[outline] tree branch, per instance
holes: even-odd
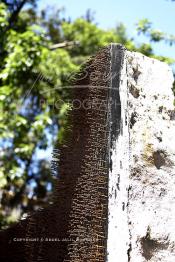
[[[11,28],[15,21],[16,21],[19,14],[24,5],[26,4],[27,0],[22,0],[18,5],[17,7],[11,15],[11,16],[9,20],[9,28],[7,29]]]
[[[76,46],[79,45],[79,41],[65,41],[67,42],[63,42],[61,43],[55,44],[49,47],[50,50],[54,50],[59,48],[63,48],[72,46]]]

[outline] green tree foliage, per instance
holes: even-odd
[[[157,29],[153,29],[152,27],[152,23],[147,19],[142,19],[144,20],[140,20],[137,25],[137,30],[139,34],[143,33],[144,34],[148,37],[149,37],[152,42],[157,42],[164,41],[170,45],[171,47],[175,42],[175,36],[173,35],[168,35],[168,34],[161,31]]]
[[[171,46],[175,44],[175,36],[171,34],[170,35],[161,31],[157,29],[153,29],[152,27],[152,23],[147,19],[141,19],[136,25],[136,29],[138,33],[138,35],[142,34],[146,36],[150,41],[152,43],[158,43],[162,41]],[[158,56],[154,54],[152,49],[151,44],[147,44],[147,50],[149,51],[146,55],[150,56],[151,57],[156,58],[169,64],[173,64],[175,61],[173,58],[162,56]],[[145,51],[143,52],[142,48],[140,48],[140,51],[144,53],[146,53]]]
[[[64,129],[66,124],[65,116],[69,106],[67,102],[69,91],[66,87],[69,83],[69,78],[89,56],[93,55],[100,48],[112,42],[116,42],[124,44],[130,50],[136,50],[152,57],[156,57],[150,44],[142,44],[139,46],[135,44],[133,39],[128,37],[126,30],[123,24],[119,24],[115,29],[107,30],[102,30],[94,23],[92,15],[89,10],[84,18],[79,18],[74,21],[66,20],[62,15],[62,10],[47,9],[38,14],[35,9],[36,5],[35,1],[12,1],[8,0],[0,4],[0,54],[1,58],[0,63],[0,142],[1,146],[0,155],[0,187],[1,191],[0,218],[0,222],[1,226],[6,226],[13,222],[20,216],[39,207],[44,206],[48,201],[49,193],[52,188],[54,178],[51,174],[49,162],[45,159],[38,156],[52,149],[57,143],[62,141],[64,134]],[[157,41],[161,40],[166,36],[152,31],[150,21],[144,20],[139,22],[138,27],[138,32],[147,34],[152,40]],[[70,41],[77,42],[80,44],[53,50],[49,48],[54,44],[61,43]],[[171,62],[173,60],[163,57],[159,57],[161,60]],[[26,9],[22,9],[27,2]]]

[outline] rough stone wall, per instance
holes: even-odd
[[[88,61],[84,66],[81,72],[77,75],[73,85],[73,108],[69,117],[69,124],[67,132],[67,136],[63,144],[60,148],[60,159],[59,170],[60,178],[58,179],[56,189],[53,196],[53,204],[42,210],[28,216],[26,220],[19,223],[11,229],[0,233],[0,261],[19,261],[34,262],[38,261],[61,262],[80,262],[84,261],[97,262],[104,262],[106,258],[107,226],[108,212],[108,181],[109,163],[111,139],[110,134],[115,137],[115,128],[116,124],[115,120],[112,125],[111,110],[116,111],[109,102],[110,98],[114,93],[110,91],[111,77],[111,46],[103,49],[93,58]],[[39,239],[36,241],[23,241],[19,244],[12,240],[17,237],[21,237],[26,239]],[[117,71],[120,69],[120,65],[121,57],[117,55],[118,61]],[[52,239],[56,238],[56,241],[44,241],[49,238]],[[110,132],[112,127],[114,133]]]
[[[127,52],[128,60],[127,67],[129,95],[129,102],[128,109],[130,117],[130,125],[129,129],[130,139],[130,179],[128,207],[129,227],[131,239],[130,260],[134,262],[138,261],[140,262],[149,260],[155,262],[160,261],[175,262],[175,136],[175,122],[173,117],[174,113],[174,108],[173,104],[174,98],[172,90],[173,76],[171,70],[166,64],[153,59],[148,58],[139,54]]]
[[[74,104],[71,119],[71,133],[66,144],[62,151],[60,166],[60,171],[65,183],[73,190],[71,197],[71,207],[69,212],[68,233],[70,240],[67,246],[67,253],[64,259],[65,262],[71,261],[82,262],[80,261],[101,262],[105,261],[106,253],[107,225],[108,186],[108,173],[109,151],[108,147],[109,133],[108,110],[108,99],[109,93],[108,89],[110,64],[110,57],[109,48],[105,48],[98,53],[96,57],[88,62],[84,67],[82,72],[77,77],[74,88],[73,97]],[[74,184],[69,185],[71,181],[75,181]],[[59,183],[57,193],[59,198]]]
[[[138,53],[129,52],[125,50],[119,89],[121,104],[121,125],[120,134],[113,145],[112,154],[112,170],[109,175],[109,195],[108,244],[107,248],[108,252],[108,262],[113,262],[117,261],[126,262],[143,262],[150,261],[155,262],[162,261],[171,262],[175,261],[175,165],[175,141],[174,137],[175,133],[174,108],[173,104],[174,98],[172,90],[173,76],[171,70],[166,64],[144,56]]]
[[[118,92],[120,97],[118,105],[120,106],[120,117],[118,117],[116,113],[113,114],[114,122],[119,121],[119,127],[118,134],[112,142],[110,149],[111,155],[111,167],[109,171],[108,198],[108,229],[107,252],[108,253],[107,260],[109,262],[113,262],[117,260],[123,262],[128,260],[128,254],[130,238],[128,226],[128,218],[127,211],[128,199],[129,177],[129,150],[130,152],[129,143],[129,115],[127,110],[128,104],[128,81],[126,73],[126,50],[122,48],[123,56],[123,60],[121,66],[121,70],[118,81]],[[116,75],[116,71],[115,67],[112,67],[112,75]],[[114,58],[113,62],[114,66],[116,62]]]
[[[0,261],[5,262],[88,262],[143,262],[150,261],[175,262],[175,256],[175,194],[174,190],[175,182],[175,129],[172,87],[173,77],[170,68],[165,64],[137,53],[130,52],[120,45],[112,44],[102,50],[94,57],[88,61],[74,82],[73,96],[74,106],[70,115],[68,133],[65,141],[60,149],[61,153],[59,171],[60,175],[53,197],[53,204],[31,215],[6,231],[0,232]],[[37,238],[39,241],[19,242],[14,242],[13,238]],[[44,241],[48,238],[55,239],[58,241]]]

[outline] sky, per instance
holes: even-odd
[[[85,14],[87,9],[91,8],[90,9],[95,12],[95,21],[99,27],[105,29],[114,28],[118,22],[123,22],[127,29],[128,35],[135,38],[137,43],[145,42],[149,42],[147,38],[138,36],[135,29],[135,24],[141,19],[146,18],[150,20],[153,24],[153,28],[158,29],[164,32],[175,35],[175,3],[170,0],[106,0],[108,1],[100,0],[88,0],[84,1],[68,0],[38,0],[39,9],[49,6],[54,5],[59,8],[64,7],[65,9],[65,16],[74,19],[81,16]],[[175,46],[171,47],[163,43],[159,43],[154,45],[154,49],[157,55],[162,55],[169,56],[175,58]]]

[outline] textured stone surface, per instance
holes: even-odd
[[[109,207],[108,244],[107,248],[108,252],[108,261],[111,262],[119,261],[124,262],[142,262],[149,261],[156,262],[160,261],[165,262],[171,262],[175,261],[175,156],[175,122],[173,118],[174,114],[173,97],[172,89],[173,77],[171,70],[166,64],[153,59],[148,58],[138,53],[132,53],[128,51],[124,51],[124,62],[120,79],[121,119],[121,128],[119,137],[113,145],[112,156],[112,170],[109,175]]]
[[[0,261],[5,262],[88,262],[144,262],[148,261],[157,262],[175,262],[175,256],[175,160],[175,127],[172,86],[173,78],[172,73],[167,65],[139,54],[129,52],[120,45],[111,44],[86,63],[74,82],[73,95],[72,99],[77,102],[70,114],[69,123],[66,139],[60,149],[59,178],[53,194],[53,203],[46,208],[29,215],[27,218],[5,231],[0,231]],[[19,242],[13,240],[17,238],[24,239]]]
[[[104,262],[106,258],[107,232],[108,208],[108,186],[109,156],[111,141],[114,140],[120,129],[111,115],[121,117],[110,102],[115,94],[116,101],[119,97],[118,89],[114,94],[110,89],[111,79],[111,45],[102,50],[85,64],[80,73],[76,75],[75,80],[71,89],[73,91],[71,99],[75,102],[70,114],[67,129],[67,134],[64,142],[60,147],[59,175],[53,196],[53,204],[42,210],[28,216],[27,219],[19,223],[15,226],[4,232],[0,232],[0,261],[5,262],[42,262]],[[23,241],[19,243],[12,241],[17,236],[26,239],[32,239],[37,238],[37,241]],[[121,67],[120,48],[117,56],[118,62],[116,65],[117,72]],[[115,75],[114,82],[118,82],[119,75]],[[111,114],[112,110],[117,114]],[[50,238],[54,240],[45,241]]]

